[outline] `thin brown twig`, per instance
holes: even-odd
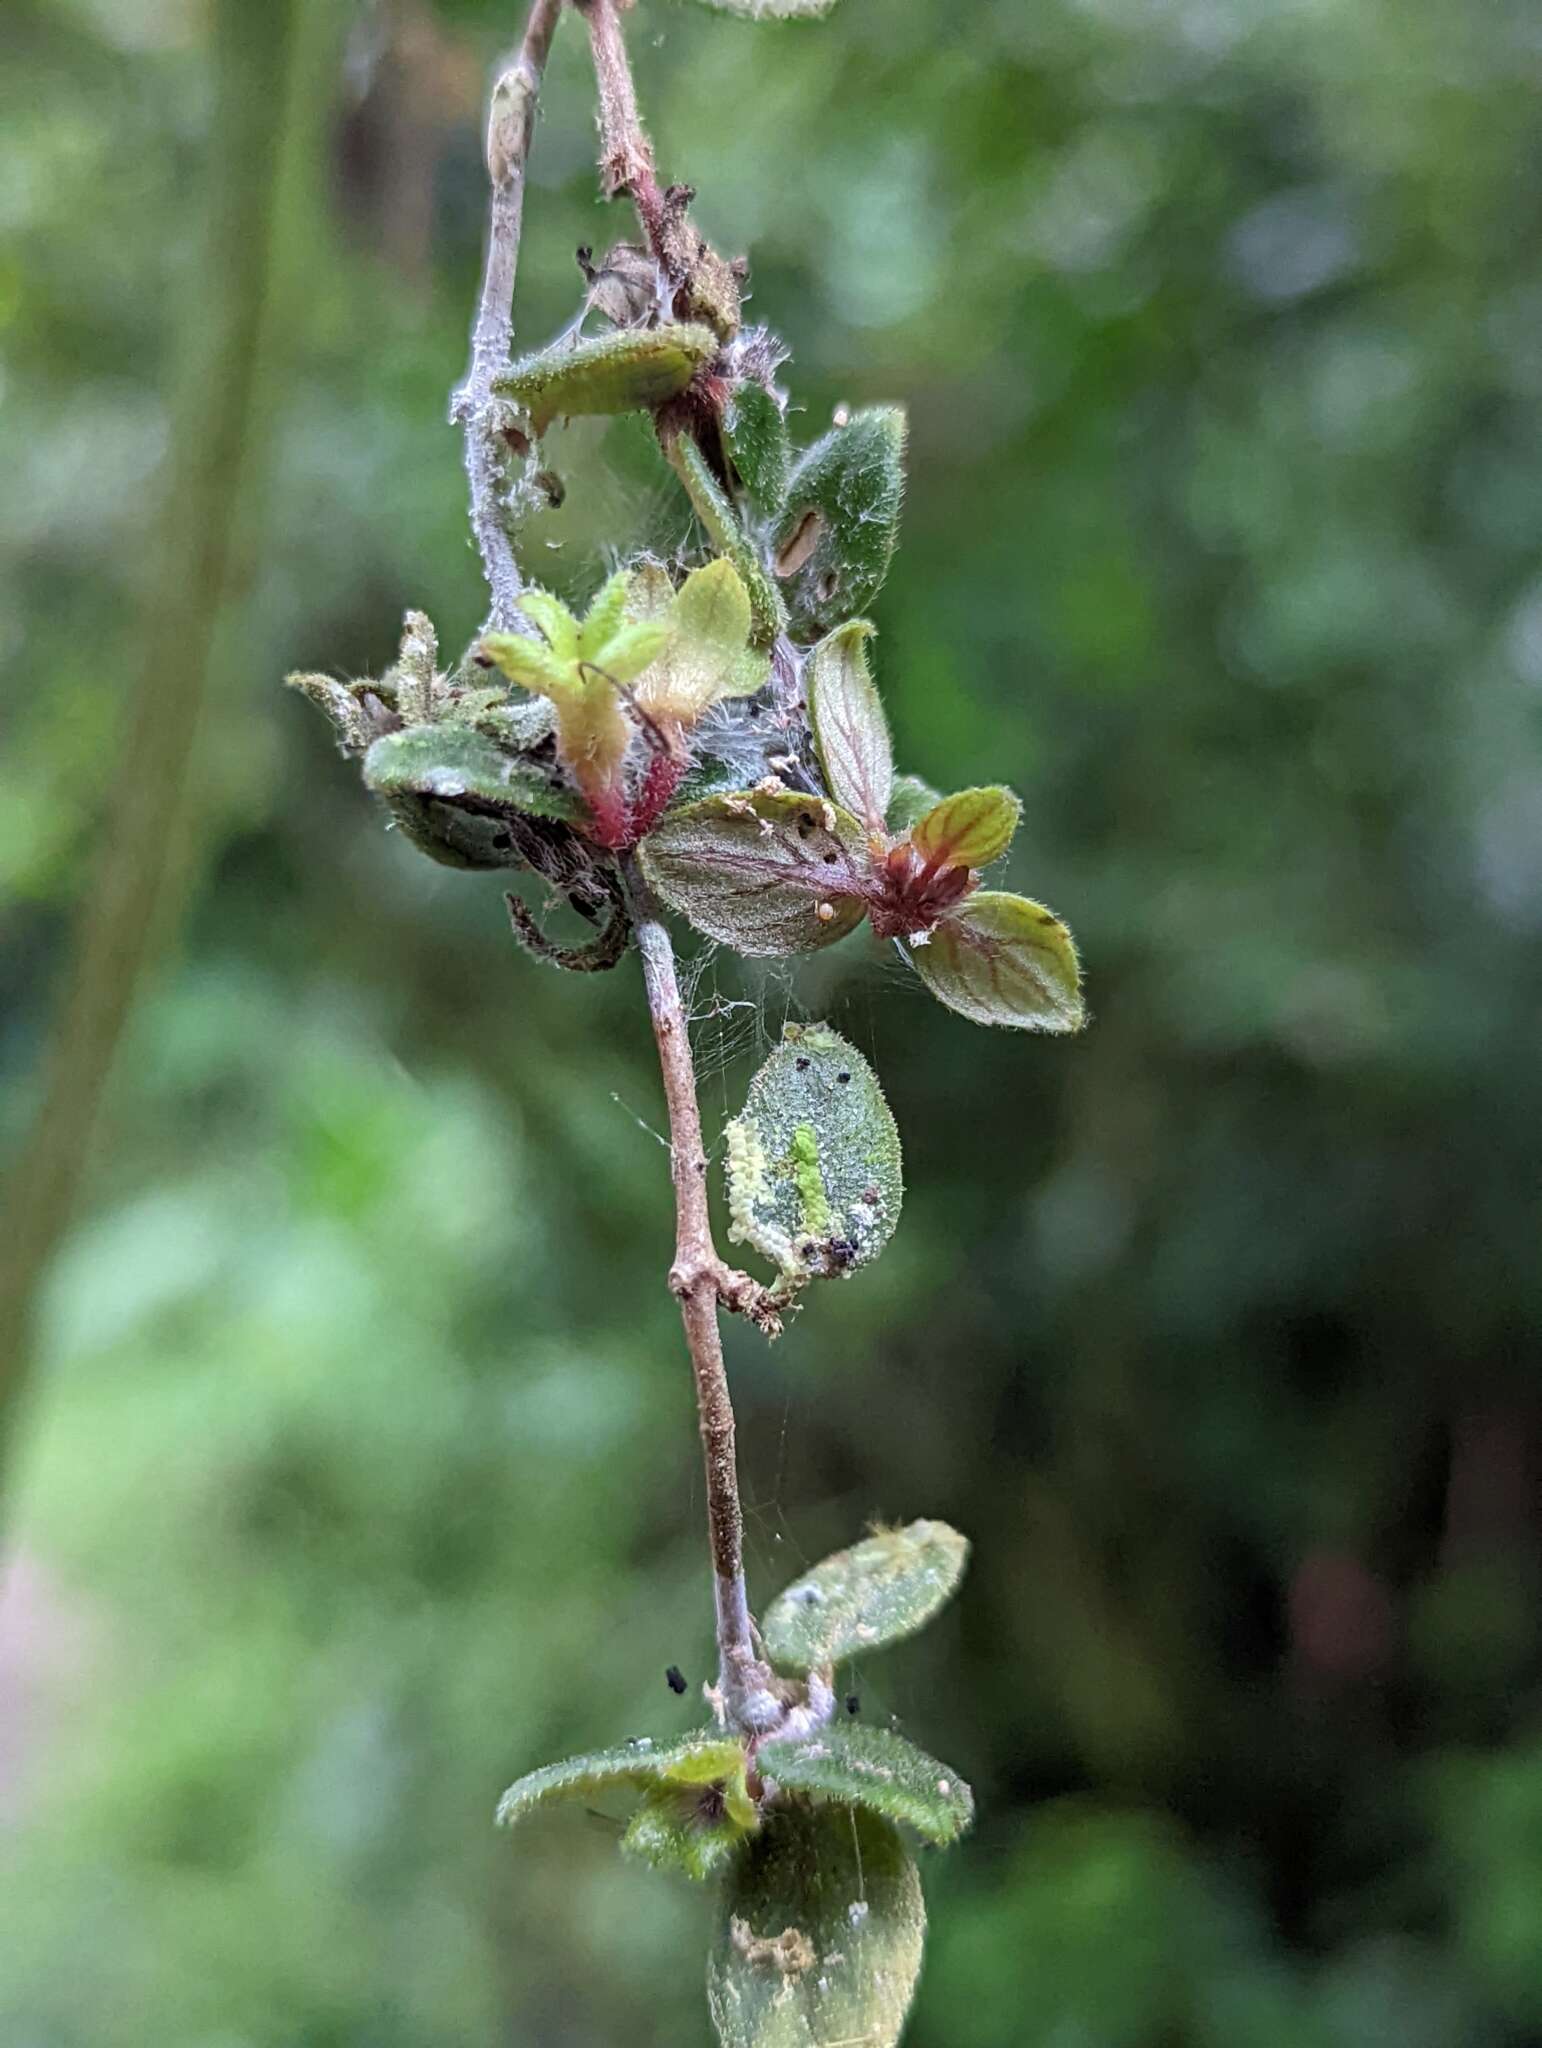
[[[735,1422],[721,1345],[719,1310],[723,1304],[752,1313],[750,1289],[763,1296],[757,1283],[725,1266],[715,1249],[708,1206],[707,1167],[687,1024],[675,969],[673,945],[659,907],[631,860],[627,861],[627,885],[668,1111],[672,1175],[676,1204],[676,1245],[668,1283],[679,1304],[693,1369],[705,1470],[709,1532],[715,1583],[720,1696],[726,1721],[752,1735],[780,1724],[785,1710],[768,1668],[756,1653],[743,1565],[743,1521],[736,1461]],[[767,1312],[762,1300],[757,1320]]]
[[[498,78],[492,94],[486,153],[491,192],[488,244],[467,375],[452,397],[450,419],[464,428],[472,524],[490,593],[489,627],[503,631],[530,631],[518,607],[523,584],[514,549],[507,497],[508,444],[505,439],[503,410],[492,393],[493,379],[509,365],[513,335],[512,304],[520,243],[526,167],[542,78],[554,31],[566,0],[534,0],[519,49]]]
[[[608,198],[626,194],[634,204],[651,252],[666,265],[666,200],[659,186],[653,149],[641,120],[616,0],[574,0],[588,23],[596,76],[599,104],[601,186]]]

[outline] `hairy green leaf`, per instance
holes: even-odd
[[[680,432],[671,439],[666,452],[716,553],[730,559],[748,591],[752,614],[751,644],[767,651],[786,624],[786,611],[779,592],[768,578],[757,553],[749,543],[735,511],[692,436]]]
[[[865,644],[875,630],[866,620],[851,620],[831,632],[814,648],[808,667],[808,708],[815,741],[829,793],[873,832],[882,832],[893,786],[892,748],[884,710],[867,665]]]
[[[911,835],[912,845],[928,864],[981,869],[1005,853],[1016,830],[1022,811],[1021,799],[1002,785],[968,789],[940,800],[915,823]]]
[[[878,1256],[897,1225],[903,1194],[901,1150],[896,1124],[872,1069],[856,1049],[826,1024],[787,1024],[782,1043],[763,1064],[752,1081],[743,1113],[726,1126],[726,1168],[733,1240],[750,1243],[779,1269],[786,1292],[816,1277],[842,1277]]]
[[[684,392],[695,374],[719,352],[719,338],[706,326],[673,323],[654,329],[623,329],[571,346],[562,346],[522,360],[494,379],[493,390],[527,411],[538,437],[557,417],[612,414],[656,408]]]
[[[902,2032],[921,1966],[926,1911],[915,1864],[894,1826],[864,1808],[789,1802],[768,1812],[764,1824],[733,1865],[723,1892],[723,1921],[707,1964],[709,2005],[722,2048],[892,2048]]]
[[[641,1790],[653,1786],[697,1787],[716,1782],[743,1787],[744,1755],[742,1746],[711,1728],[679,1741],[657,1744],[646,1738],[546,1765],[517,1780],[503,1794],[497,1810],[498,1824],[511,1826],[544,1804],[563,1799],[588,1799],[619,1787]]]
[[[757,1766],[765,1778],[774,1779],[781,1790],[868,1808],[893,1822],[907,1824],[929,1842],[941,1846],[954,1842],[973,1822],[974,1806],[971,1788],[954,1772],[891,1730],[837,1721],[801,1741],[767,1743],[758,1753]]]
[[[783,407],[774,394],[760,381],[748,378],[731,387],[723,418],[723,435],[733,467],[753,508],[766,519],[776,518],[786,498],[791,466],[790,441]]]
[[[792,792],[749,791],[709,797],[667,815],[642,844],[640,855],[646,877],[666,902],[706,936],[748,955],[780,955],[823,948],[855,927],[864,913],[857,892],[862,883],[863,837],[857,822],[833,804]]]
[[[388,798],[416,796],[571,822],[584,817],[583,806],[575,793],[561,785],[527,759],[504,751],[493,739],[467,725],[443,721],[386,735],[374,741],[365,757],[363,771],[366,784],[375,793]]]
[[[1086,1022],[1077,952],[1068,928],[1046,907],[1013,893],[979,890],[938,923],[927,944],[914,947],[912,956],[926,986],[946,1005],[978,1023],[1061,1033],[1078,1031]]]
[[[734,1856],[759,1820],[746,1799],[731,1808],[720,1786],[655,1785],[649,1787],[620,1839],[622,1851],[663,1870],[677,1870],[698,1883],[712,1875]]]
[[[902,1639],[921,1629],[951,1597],[961,1580],[969,1552],[968,1540],[942,1521],[922,1519],[900,1528],[881,1530],[849,1549],[829,1556],[783,1591],[765,1615],[761,1627],[767,1653],[782,1668],[806,1672]]]
[[[889,832],[896,835],[904,834],[928,811],[942,800],[939,792],[920,777],[908,774],[895,777],[886,817],[886,825]]]
[[[793,470],[784,511],[775,534],[773,564],[786,593],[791,629],[797,638],[810,638],[867,609],[882,587],[895,546],[904,478],[905,414],[897,407],[859,412],[808,449]]]

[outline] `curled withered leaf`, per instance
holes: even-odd
[[[493,390],[527,412],[538,437],[557,418],[655,409],[686,391],[697,371],[710,362],[721,344],[711,328],[693,323],[675,323],[656,328],[618,330],[572,346],[561,346],[521,360],[493,380]]]

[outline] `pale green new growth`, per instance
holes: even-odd
[[[955,1772],[889,1729],[836,1721],[804,1740],[767,1743],[759,1752],[756,1766],[783,1791],[867,1808],[893,1822],[906,1824],[934,1846],[950,1845],[973,1823],[974,1805],[971,1789]]]
[[[727,1126],[727,1173],[732,1239],[750,1244],[779,1269],[778,1295],[788,1296],[813,1278],[843,1277],[877,1257],[894,1231],[904,1194],[898,1129],[871,1067],[847,1041],[824,1024],[788,1025],[782,1043],[754,1076],[743,1113]]]
[[[645,714],[691,726],[717,702],[755,694],[766,682],[770,660],[750,645],[753,614],[744,582],[730,561],[720,558],[690,573],[676,592],[662,568],[648,564],[633,573],[627,596],[627,617],[641,621],[662,618],[671,630],[666,646],[637,682],[634,701]]]
[[[975,1022],[1057,1033],[1078,1031],[1085,1022],[1077,951],[1066,925],[1042,905],[1012,893],[981,890],[969,897],[935,929],[928,944],[914,948],[913,959],[925,983],[942,1002]]]
[[[842,937],[860,922],[864,907],[854,892],[862,885],[863,832],[852,815],[821,799],[783,790],[755,790],[708,797],[671,812],[642,843],[639,856],[646,877],[661,897],[700,933],[750,956],[772,956],[818,949]]]
[[[783,585],[794,635],[805,639],[828,630],[868,608],[882,586],[895,548],[904,478],[905,414],[901,408],[879,408],[858,413],[807,449],[793,470],[786,506],[774,538],[774,568]]]
[[[741,577],[749,594],[753,617],[752,643],[758,648],[768,650],[787,624],[787,613],[780,594],[765,573],[757,553],[748,540],[735,511],[694,439],[681,433],[668,440],[666,454],[681,481],[714,550],[731,561]]]
[[[525,358],[493,379],[492,389],[527,412],[537,437],[558,417],[604,415],[652,409],[685,392],[696,372],[712,360],[720,346],[717,336],[705,325],[677,324],[651,329],[627,329]]]
[[[724,1887],[721,1924],[708,1964],[708,2002],[723,2048],[893,2048],[901,2034],[920,1970],[926,1912],[915,1864],[895,1827],[876,1814],[861,1809],[792,1801],[773,1809],[735,1864]]]
[[[844,1657],[876,1649],[914,1634],[940,1610],[960,1584],[969,1553],[968,1541],[948,1525],[936,1520],[918,1520],[905,1527],[880,1531],[848,1550],[832,1554],[786,1589],[774,1602],[761,1623],[766,1651],[782,1669],[801,1671],[830,1666]]]

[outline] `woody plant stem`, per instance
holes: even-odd
[[[757,1653],[746,1588],[734,1418],[718,1326],[721,1307],[745,1313],[770,1335],[779,1327],[757,1282],[725,1265],[714,1245],[708,1204],[707,1166],[688,1031],[669,931],[631,856],[624,859],[624,874],[668,1109],[677,1235],[668,1285],[678,1301],[692,1366],[704,1462],[719,1665],[717,1704],[726,1724],[752,1737],[787,1724],[787,1708],[768,1666]],[[521,45],[494,85],[486,151],[492,193],[487,254],[467,376],[454,395],[450,417],[464,429],[472,522],[492,600],[491,623],[499,630],[530,631],[518,608],[523,585],[514,550],[506,484],[507,444],[493,380],[509,365],[513,337],[512,302],[520,237],[526,164],[544,67],[564,0],[534,0]],[[600,103],[601,179],[606,196],[630,196],[652,247],[658,247],[664,213],[651,146],[642,128],[614,0],[573,0],[589,26]]]

